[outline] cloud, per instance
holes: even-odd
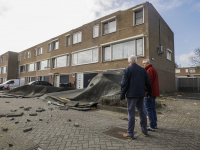
[[[175,62],[177,62],[178,66],[180,63],[182,68],[183,67],[191,66],[191,64],[189,60],[189,57],[195,54],[193,53],[195,52],[189,52],[191,53],[184,54],[178,55],[180,56],[175,56]]]
[[[3,5],[1,6],[0,7],[0,15],[2,15],[9,10],[9,9],[7,6]]]

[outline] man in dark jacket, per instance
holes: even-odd
[[[158,97],[160,95],[159,88],[158,74],[156,70],[152,65],[153,64],[151,64],[149,59],[145,59],[144,61],[143,59],[143,66],[147,71],[149,77],[151,81],[152,92],[152,96],[150,98],[146,97],[144,99],[145,110],[146,110],[149,120],[150,124],[148,128],[146,128],[150,131],[155,131],[156,128],[157,130],[157,116],[155,106],[155,101],[156,97]]]
[[[150,80],[147,73],[145,69],[136,64],[137,62],[137,57],[132,55],[128,59],[129,67],[126,68],[123,72],[123,77],[121,83],[121,91],[120,100],[124,100],[126,94],[127,99],[128,119],[128,129],[127,133],[124,133],[123,136],[127,138],[134,138],[135,117],[135,107],[137,107],[138,113],[140,118],[141,132],[144,136],[147,136],[147,122],[146,115],[144,107],[144,101],[143,101],[145,94],[145,86],[147,90],[147,96],[151,97],[151,85]]]

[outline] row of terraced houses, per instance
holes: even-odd
[[[0,82],[3,82],[7,80],[19,78],[24,79],[26,83],[37,80],[42,80],[47,81],[58,87],[62,83],[71,83],[73,88],[85,88],[93,77],[102,72],[108,70],[118,70],[126,68],[128,66],[127,59],[129,55],[136,55],[138,58],[138,63],[141,67],[143,59],[151,59],[153,66],[157,69],[159,76],[160,91],[171,91],[175,89],[174,44],[174,34],[170,28],[151,3],[146,2],[123,11],[118,11],[93,21],[78,28],[72,30],[31,47],[18,53],[8,51],[7,53],[1,55],[0,70]]]

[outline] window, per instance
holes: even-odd
[[[55,68],[64,67],[69,66],[69,55],[62,55],[64,56],[60,56],[58,57],[52,58],[52,67]]]
[[[99,35],[99,25],[95,25],[93,28],[93,38],[100,36]]]
[[[29,63],[31,64],[27,64],[26,69],[27,67],[27,72],[35,71],[35,63]]]
[[[57,50],[59,47],[59,41],[57,40],[55,41],[53,41],[52,44],[52,50]]]
[[[70,35],[66,36],[66,46],[69,46],[70,44]]]
[[[98,48],[93,48],[91,49],[77,52],[72,54],[72,64],[73,66],[78,65],[80,65],[85,64],[98,62]]]
[[[8,61],[8,53],[6,56],[6,61]]]
[[[80,43],[82,40],[82,32],[80,31],[81,32],[74,33],[73,36],[73,44]]]
[[[5,66],[1,68],[2,74],[8,73],[7,72],[7,66]]]
[[[25,72],[25,65],[21,65],[23,66],[20,66],[20,72]]]
[[[48,43],[47,48],[47,52],[50,52],[51,50],[51,43]]]
[[[102,35],[108,34],[116,31],[116,17],[113,17],[107,20],[103,21],[102,22]]]
[[[24,59],[26,59],[26,51],[24,54]]]
[[[31,57],[31,52],[29,52],[31,51],[27,52],[27,59]]]
[[[134,26],[144,23],[144,11],[143,6],[143,5],[136,8],[133,9],[133,26]]]
[[[170,60],[171,60],[171,55],[172,51],[168,49],[167,50],[167,59]]]
[[[190,68],[190,73],[195,73],[195,68]]]
[[[5,62],[4,61],[4,56],[2,56],[1,59],[1,63]]]
[[[188,73],[188,69],[185,69],[185,72]]]
[[[22,60],[21,59],[21,55],[18,55],[18,61]]]
[[[43,49],[42,45],[41,47],[38,47],[38,55],[41,55],[43,50]]]
[[[46,59],[48,60],[42,60],[44,61],[37,62],[37,70],[45,70],[50,68],[50,59]]]
[[[35,49],[34,52],[34,56],[37,56],[37,49]]]
[[[176,73],[180,73],[180,69],[176,69],[175,72]]]
[[[2,74],[2,68],[0,66],[0,74]]]
[[[118,43],[103,47],[103,58],[102,56],[103,60],[104,61],[109,61],[119,59],[127,58],[131,55],[140,56],[144,56],[143,43],[143,39],[141,38],[142,39],[138,39],[124,42],[120,43]]]

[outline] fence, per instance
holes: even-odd
[[[200,92],[200,78],[194,77],[183,77],[185,78],[181,77],[176,77],[176,89],[177,91],[188,92]]]

